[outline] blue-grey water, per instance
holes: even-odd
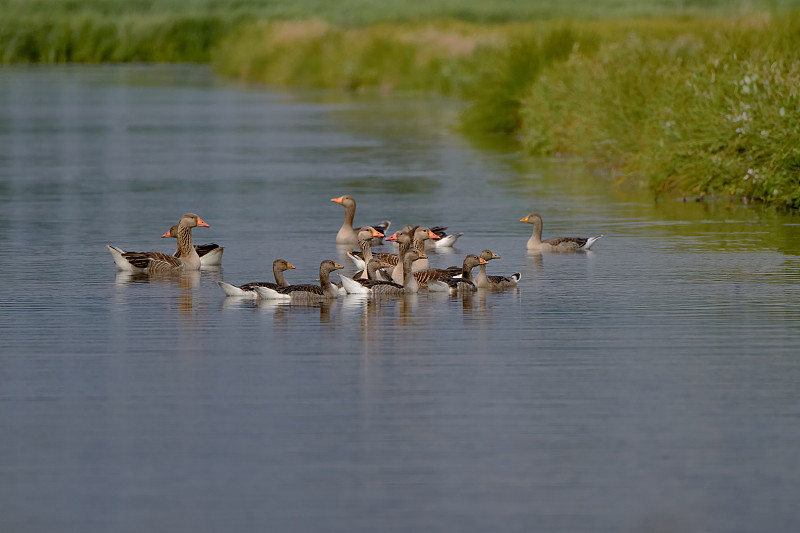
[[[0,531],[119,532],[317,531],[336,532],[787,532],[800,530],[800,217],[739,204],[685,202],[617,188],[576,161],[527,161],[512,150],[473,146],[453,129],[461,104],[437,98],[360,96],[236,85],[193,65],[0,68]],[[304,307],[225,300],[216,280],[238,283],[271,279],[271,260],[281,256],[298,267],[286,274],[291,282],[315,282],[319,261],[330,257],[354,269],[333,243],[344,211],[329,200],[346,193],[357,198],[356,223],[441,224],[464,234],[452,251],[430,255],[434,267],[460,263],[465,254],[489,248],[501,255],[488,272],[524,275],[517,290],[461,297],[432,294],[375,302],[347,296],[328,305]],[[224,245],[223,267],[193,276],[148,280],[117,274],[106,244],[137,250],[173,251],[176,241],[158,238],[186,212],[197,212],[211,227],[194,230],[195,241]],[[524,250],[531,228],[517,221],[534,210],[545,219],[545,236],[605,234],[592,253],[536,256]]]

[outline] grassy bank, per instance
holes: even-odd
[[[756,200],[784,207],[800,209],[800,50],[792,44],[800,41],[800,19],[793,17],[750,16],[737,19],[663,19],[482,25],[454,22],[427,24],[389,24],[349,30],[321,22],[264,23],[253,25],[222,43],[215,57],[215,66],[227,75],[272,83],[354,89],[434,90],[467,98],[474,103],[462,119],[465,129],[482,134],[507,135],[519,140],[523,149],[535,155],[572,155],[608,172],[618,184],[650,187],[659,194],[728,197],[744,201]]]
[[[711,194],[796,208],[800,207],[800,51],[793,45],[800,36],[800,19],[793,17],[773,20],[768,17],[751,17],[735,21],[644,23],[624,32],[624,40],[605,39],[597,51],[586,53],[577,52],[533,83],[525,94],[519,131],[524,147],[536,154],[573,153],[612,168],[618,181],[648,185],[658,192],[701,196]]]
[[[553,3],[549,1],[415,0],[391,6],[372,0],[269,2],[262,0],[129,0],[0,0],[0,62],[209,61],[220,74],[256,82],[353,90],[403,90],[434,91],[463,98],[473,103],[462,119],[465,131],[513,138],[532,155],[574,155],[605,171],[619,184],[650,187],[659,194],[728,197],[800,209],[800,51],[800,18],[785,10],[800,7],[800,0],[748,2],[749,6],[767,5],[774,13],[731,16],[743,6],[714,0],[680,0]],[[702,13],[702,17],[653,16]]]

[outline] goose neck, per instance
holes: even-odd
[[[180,258],[186,265],[196,269],[199,268],[200,263],[200,259],[193,245],[191,233],[192,228],[188,226],[179,225],[177,239]]]

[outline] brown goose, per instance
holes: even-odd
[[[350,294],[396,295],[400,295],[418,292],[419,286],[411,272],[413,262],[426,257],[424,253],[413,249],[404,253],[403,262],[403,267],[404,277],[402,285],[391,281],[375,281],[353,280],[345,276],[341,276],[344,288]]]
[[[534,212],[519,220],[520,222],[534,225],[532,237],[527,241],[527,249],[530,251],[553,252],[572,252],[589,250],[591,247],[602,235],[587,238],[577,237],[559,237],[542,240],[542,234],[543,224],[541,216]]]
[[[173,273],[185,270],[199,270],[201,265],[200,259],[192,243],[191,232],[192,227],[210,227],[197,214],[186,214],[181,217],[178,226],[178,243],[179,257],[157,252],[126,252],[117,247],[107,246],[119,270],[131,272],[145,272],[149,274],[164,273]]]
[[[336,237],[336,245],[347,245],[356,246],[358,242],[357,232],[359,228],[354,228],[353,223],[356,206],[355,200],[351,196],[344,195],[340,197],[331,199],[331,201],[342,205],[345,209],[345,219]],[[388,230],[389,221],[384,221],[372,227],[385,226]]]
[[[371,247],[373,238],[383,238],[384,234],[370,226],[359,229],[357,234],[358,238],[358,246],[362,252],[348,252],[347,254],[360,270],[359,274],[362,279],[367,279],[365,265],[373,256]]]
[[[508,277],[500,276],[488,276],[486,273],[486,263],[479,265],[479,273],[474,279],[474,283],[478,289],[492,289],[496,290],[516,287],[517,283],[521,278],[521,273],[516,273]],[[500,258],[500,256],[488,249],[482,251],[480,258],[487,262],[491,260]]]
[[[366,283],[370,281],[383,279],[379,272],[382,269],[390,265],[374,257],[369,260],[366,270],[367,278],[361,278],[362,271],[357,272],[352,278],[340,274],[340,279],[343,280],[339,283],[333,283],[339,290],[340,294],[348,294],[348,292],[344,285],[344,278],[348,277],[348,281],[361,284]]]
[[[409,229],[408,226],[396,232],[391,236],[384,240],[398,243],[397,263],[395,267],[392,271],[392,281],[399,284],[403,282],[404,278],[404,264],[403,257],[410,249],[412,245],[413,228]]]
[[[342,269],[343,266],[331,260],[325,260],[320,263],[319,274],[320,285],[307,284],[299,285],[291,285],[274,290],[267,287],[257,286],[255,288],[261,298],[270,299],[290,300],[294,302],[312,302],[329,299],[337,298],[339,294],[339,290],[330,281],[330,273],[335,270]]]
[[[466,255],[462,268],[461,277],[459,278],[444,276],[434,281],[428,282],[428,286],[429,290],[443,290],[445,285],[451,294],[462,292],[473,292],[477,290],[472,278],[471,271],[477,266],[484,265],[488,262],[474,254]]]
[[[251,298],[258,298],[259,296],[255,289],[258,286],[268,287],[274,290],[290,285],[285,279],[283,272],[290,269],[295,269],[294,266],[283,259],[276,259],[273,263],[273,272],[276,283],[268,282],[252,282],[242,285],[236,286],[220,281],[217,282],[227,296]]]
[[[200,258],[201,262],[201,267],[206,267],[221,266],[222,257],[224,249],[215,243],[206,243],[208,244],[194,245],[195,250]],[[178,234],[178,225],[174,225],[161,238],[177,238]],[[179,257],[181,251],[178,249],[173,256]]]
[[[426,241],[437,241],[441,238],[428,227],[416,227],[413,232],[413,248],[424,253]],[[414,262],[412,267],[414,272],[431,268],[427,257],[426,257]]]

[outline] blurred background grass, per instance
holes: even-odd
[[[434,91],[463,98],[472,103],[462,117],[462,127],[471,134],[499,136],[519,143],[521,149],[536,155],[579,157],[606,172],[618,184],[651,187],[656,193],[699,196],[716,195],[748,201],[752,199],[783,207],[800,208],[800,56],[800,0],[758,0],[734,2],[719,0],[571,0],[413,0],[390,2],[375,0],[297,0],[293,2],[259,0],[0,0],[0,62],[208,62],[219,74],[264,83],[352,90]]]

